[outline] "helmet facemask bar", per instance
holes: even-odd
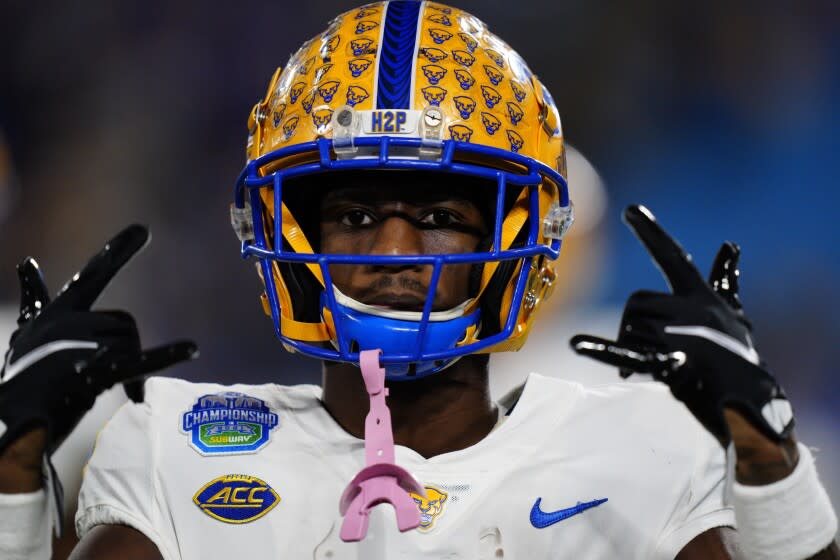
[[[245,209],[245,191],[249,194],[254,239],[243,239],[242,257],[255,256],[259,258],[270,311],[278,337],[289,348],[319,359],[358,363],[360,350],[370,349],[354,346],[346,334],[330,271],[330,265],[366,265],[389,266],[410,264],[433,267],[420,319],[405,337],[414,337],[411,351],[389,352],[385,349],[380,361],[389,371],[389,379],[415,379],[442,369],[461,356],[485,351],[507,340],[516,328],[533,259],[541,255],[553,261],[559,254],[562,239],[549,237],[540,242],[542,224],[540,202],[541,189],[550,182],[557,191],[560,207],[569,207],[569,200],[565,180],[557,172],[534,159],[491,147],[452,141],[442,141],[439,159],[406,158],[405,154],[420,151],[422,140],[384,136],[377,138],[360,138],[355,141],[360,147],[378,152],[378,156],[343,160],[337,158],[332,148],[332,140],[322,138],[312,142],[282,148],[250,162],[237,181],[235,196],[235,208]],[[284,215],[291,216],[283,206],[283,187],[287,179],[324,172],[368,169],[392,169],[438,171],[482,178],[496,182],[495,219],[493,224],[492,245],[488,251],[466,253],[388,256],[307,253],[284,249]],[[435,292],[444,266],[450,264],[483,264],[494,269],[503,261],[515,261],[514,279],[508,282],[513,289],[506,317],[500,318],[500,331],[478,339],[475,326],[467,335],[444,348],[430,349],[427,343],[436,326],[431,318]],[[283,327],[288,320],[284,319],[275,272],[275,262],[304,264],[323,285],[322,318],[334,348],[330,348],[312,339],[291,336]],[[527,238],[523,247],[505,247],[504,233],[506,196],[511,187],[527,188]],[[467,162],[485,158],[492,161],[503,161],[525,172],[518,172]],[[307,153],[311,160],[269,172],[264,170],[283,164],[280,160]],[[273,188],[273,213],[267,209],[260,190]],[[407,364],[425,364],[422,368],[406,368]],[[273,223],[265,222],[273,214]]]

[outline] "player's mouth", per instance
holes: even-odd
[[[363,303],[376,307],[389,310],[406,311],[422,312],[425,304],[425,298],[412,293],[404,293],[398,294],[390,293],[388,294],[380,294],[364,299]]]

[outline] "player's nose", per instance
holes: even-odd
[[[374,255],[410,255],[423,254],[422,231],[403,217],[399,216],[389,216],[381,222],[375,234],[370,253]]]

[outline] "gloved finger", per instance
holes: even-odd
[[[670,372],[678,370],[685,362],[686,358],[684,353],[679,351],[668,353],[659,352],[652,348],[617,342],[590,335],[575,335],[570,341],[572,348],[576,353],[593,358],[604,363],[618,367],[622,377],[626,378],[633,372],[650,374],[665,378]]]
[[[639,372],[648,372],[650,359],[649,352],[610,340],[590,335],[574,335],[570,340],[571,347],[577,353],[597,360],[607,364]]]
[[[34,258],[28,257],[16,266],[19,280],[21,296],[20,299],[20,313],[16,323],[20,326],[27,322],[36,316],[49,304],[50,300],[49,294],[43,276],[42,272]]]
[[[102,250],[94,256],[90,260],[81,271],[74,276],[72,280],[65,285],[53,303],[53,307],[57,309],[65,309],[84,310],[90,308],[119,270],[137,253],[148,243],[150,236],[147,228],[137,224],[127,227],[106,243]]]
[[[184,340],[145,350],[137,354],[126,355],[107,351],[98,355],[95,359],[86,364],[81,373],[87,376],[94,383],[103,389],[110,387],[117,383],[160,371],[180,362],[193,359],[198,356],[198,350],[194,341]]]
[[[709,277],[709,283],[715,292],[719,295],[731,306],[735,309],[741,309],[741,304],[738,295],[739,285],[738,281],[739,277],[738,263],[740,256],[740,247],[736,244],[728,241],[723,244],[718,252],[713,264]]]
[[[684,295],[707,289],[705,281],[692,262],[690,257],[679,244],[660,226],[655,217],[648,209],[640,205],[634,205],[626,208],[623,215],[623,220],[643,244],[665,277],[675,294]]]

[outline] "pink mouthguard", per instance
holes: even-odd
[[[360,351],[360,366],[367,391],[370,397],[370,409],[365,421],[365,441],[366,465],[350,482],[341,496],[339,510],[344,519],[339,537],[345,542],[356,542],[365,538],[368,528],[370,511],[378,504],[386,502],[394,506],[399,530],[404,532],[420,525],[420,513],[409,491],[426,497],[425,488],[406,470],[396,465],[390,412],[386,404],[385,371],[379,364],[380,350]]]

